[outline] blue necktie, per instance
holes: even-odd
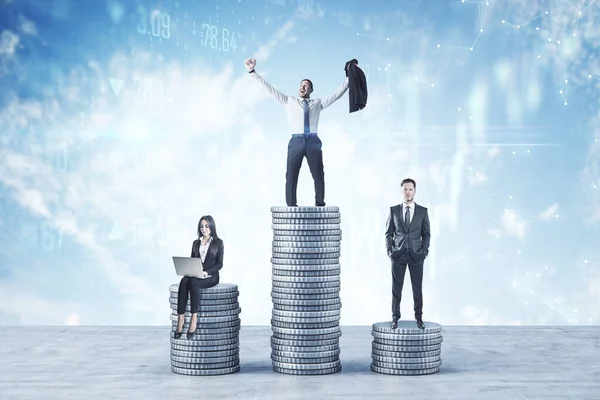
[[[405,218],[405,224],[407,232],[409,230],[410,222],[410,206],[408,206],[406,207]]]
[[[304,117],[304,132],[305,134],[310,133],[309,111],[308,101],[305,98],[303,101]]]

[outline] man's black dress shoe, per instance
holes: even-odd
[[[398,321],[397,319],[393,319],[391,325],[391,329],[396,329],[398,325]]]
[[[416,323],[417,323],[418,328],[423,329],[425,328],[425,326],[422,320],[423,319],[417,319]]]

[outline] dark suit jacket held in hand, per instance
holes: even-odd
[[[386,224],[386,231],[385,235],[387,252],[388,256],[393,257],[395,253],[407,248],[411,257],[415,263],[424,261],[428,253],[430,242],[430,225],[427,208],[414,203],[415,205],[413,217],[409,226],[408,231],[406,230],[402,213],[402,204],[390,207],[390,212]]]
[[[349,105],[350,113],[363,109],[366,105],[368,95],[366,77],[364,73],[357,65],[358,62],[355,58],[350,61],[346,62],[345,68],[349,83]]]
[[[203,263],[203,269],[210,275],[214,277],[219,278],[219,271],[223,265],[224,246],[222,240],[213,238],[211,242],[208,247],[205,259]],[[200,258],[200,254],[199,249],[201,242],[200,238],[193,242],[191,254],[191,257]]]

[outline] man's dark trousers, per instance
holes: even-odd
[[[325,192],[324,177],[324,171],[322,153],[322,143],[319,137],[315,134],[310,133],[308,134],[294,134],[288,143],[287,160],[286,185],[286,204],[289,206],[297,206],[297,200],[296,193],[299,174],[303,159],[305,155],[314,181],[315,193],[315,206],[325,206],[324,197]]]
[[[415,319],[421,319],[422,315],[423,302],[422,295],[422,286],[424,261],[418,262],[414,262],[407,249],[405,249],[392,255],[392,315],[394,319],[400,319],[400,307],[401,297],[405,275],[407,265],[408,266],[412,287],[414,306]]]

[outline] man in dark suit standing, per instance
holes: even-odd
[[[427,208],[417,205],[414,201],[416,190],[416,182],[409,178],[403,180],[401,184],[404,197],[403,203],[390,208],[390,213],[387,220],[385,233],[387,253],[392,261],[392,320],[391,329],[397,329],[397,323],[400,318],[400,308],[401,296],[406,269],[408,265],[412,286],[415,318],[419,328],[424,330],[424,324],[422,320],[422,309],[423,305],[422,292],[423,269],[424,261],[427,256],[430,243],[430,225]]]

